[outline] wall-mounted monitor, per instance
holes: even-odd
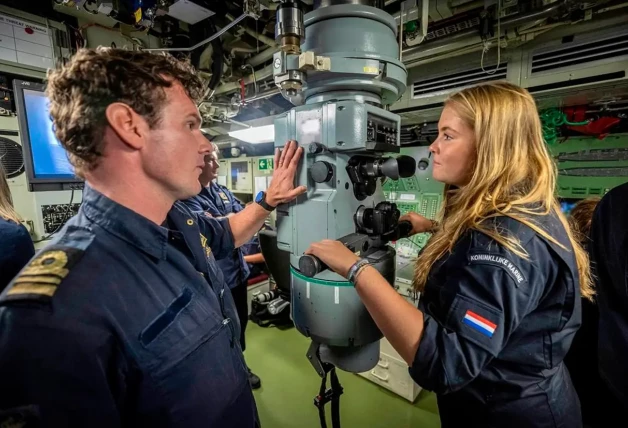
[[[45,84],[19,80],[14,80],[13,85],[20,132],[23,148],[25,169],[27,174],[28,187],[30,191],[53,191],[79,189],[83,189],[83,180],[76,176],[66,151],[56,137],[53,128],[49,112],[49,101],[44,92]]]

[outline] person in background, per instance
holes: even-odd
[[[247,264],[249,269],[249,279],[254,278],[262,274],[265,268],[265,259],[261,251],[258,235],[255,235],[252,239],[241,247],[241,250],[243,254],[244,260]],[[267,226],[263,226],[262,229],[268,228]]]
[[[21,223],[20,217],[13,207],[11,194],[2,165],[0,162],[0,291],[1,293],[13,278],[26,264],[35,254],[34,244],[27,230]]]
[[[573,383],[580,400],[584,426],[589,427],[597,427],[600,420],[599,413],[601,405],[600,399],[605,395],[600,393],[605,389],[603,385],[597,369],[598,365],[597,347],[598,339],[598,309],[596,303],[588,299],[582,298],[582,324],[575,336],[571,346],[564,360],[565,364],[569,370]],[[600,199],[599,197],[591,197],[577,202],[569,213],[569,222],[575,237],[585,250],[589,251],[590,243],[589,235],[594,211]]]
[[[259,241],[259,234],[256,234],[252,239],[241,247],[244,256],[244,260],[248,265],[250,273],[249,274],[249,279],[254,278],[263,273],[266,267],[265,264],[265,259],[262,253]],[[273,230],[267,224],[263,225],[261,230]],[[255,202],[250,202],[245,205],[247,206]]]
[[[218,175],[219,164],[218,160],[219,148],[212,142],[212,152],[206,155],[203,170],[199,177],[199,181],[201,185],[201,192],[197,195],[182,202],[193,211],[217,218],[228,217],[241,211],[245,208],[242,204],[226,187],[219,184],[215,181]],[[241,327],[240,334],[240,343],[243,352],[246,348],[245,333],[249,318],[247,298],[247,282],[250,271],[241,246],[233,250],[231,254],[224,258],[218,260],[218,264],[224,276],[225,282],[230,289],[234,300]],[[261,388],[261,379],[249,369],[247,365],[249,376],[249,381],[253,389]],[[202,133],[210,141],[209,135]]]
[[[506,82],[493,82],[461,90],[447,98],[438,126],[439,136],[431,145],[434,179],[445,183],[442,222],[438,225],[414,212],[401,218],[412,223],[412,233],[434,232],[416,262],[414,283],[421,296],[418,309],[402,298],[366,259],[361,259],[338,241],[328,240],[312,244],[306,253],[316,256],[333,270],[351,281],[378,327],[408,364],[411,376],[421,387],[436,392],[442,428],[476,427],[481,428],[577,428],[583,426],[579,402],[563,359],[581,322],[581,296],[593,298],[588,256],[574,237],[554,195],[557,172],[544,141],[536,104],[527,90]]]
[[[617,426],[617,417],[625,426],[625,418],[628,407],[628,238],[628,182],[610,190],[599,202],[593,216],[590,235],[590,252],[595,285],[598,296],[597,303],[599,312],[598,327],[598,367],[600,376],[608,391],[600,391],[600,394],[609,393],[602,401],[602,405],[598,411],[600,418],[607,427]]]

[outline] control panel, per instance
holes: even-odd
[[[384,195],[388,201],[394,202],[402,215],[412,212],[417,213],[429,219],[437,219],[442,203],[443,184],[432,179],[432,166],[430,160],[429,152],[427,147],[415,147],[413,148],[402,148],[399,154],[413,157],[418,164],[424,162],[423,168],[417,168],[415,176],[396,180],[386,180],[383,185]],[[414,258],[426,244],[431,235],[427,233],[421,233],[414,236],[396,241],[394,245],[398,255],[405,258]]]
[[[79,208],[81,204],[79,203],[75,203],[71,204],[64,204],[42,205],[41,206],[42,219],[44,227],[44,233],[48,234],[53,233],[61,229],[62,226],[71,218],[78,213]]]
[[[397,123],[390,120],[379,117],[372,114],[368,114],[367,119],[367,139],[369,142],[382,143],[393,145],[397,145],[397,136],[398,134]]]

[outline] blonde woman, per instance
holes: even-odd
[[[20,222],[20,218],[13,207],[11,195],[2,165],[0,162],[0,292],[4,289],[13,278],[26,264],[34,255],[34,246],[29,234],[25,227]]]
[[[336,241],[328,240],[313,244],[308,250],[341,275],[351,274],[358,293],[381,331],[410,366],[410,374],[419,385],[437,393],[442,427],[564,427],[582,427],[579,402],[568,373],[562,361],[581,322],[581,296],[592,298],[592,291],[587,255],[573,236],[554,196],[557,172],[544,143],[535,101],[526,90],[508,83],[492,83],[466,89],[453,95],[447,100],[439,122],[439,136],[431,146],[434,179],[446,183],[441,223],[436,225],[414,212],[402,219],[411,221],[414,233],[433,231],[433,236],[418,258],[415,271],[415,287],[422,293],[418,310],[399,296],[379,273],[368,264],[356,271],[358,257]]]

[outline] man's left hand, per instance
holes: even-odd
[[[282,150],[276,149],[274,160],[274,170],[272,180],[266,193],[266,202],[270,205],[274,207],[280,204],[290,202],[298,196],[306,192],[307,188],[304,186],[294,187],[294,181],[298,165],[303,153],[303,147],[297,147],[296,141],[290,140]]]

